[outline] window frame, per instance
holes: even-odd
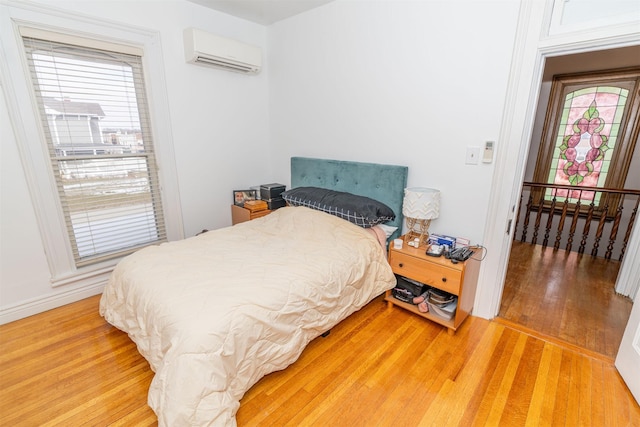
[[[92,40],[68,37],[54,32],[35,31],[28,27],[19,27],[31,72],[30,80],[39,108],[40,121],[46,137],[50,161],[54,174],[76,266],[82,266],[113,258],[119,258],[145,246],[166,241],[165,224],[155,158],[155,146],[150,126],[148,103],[144,85],[143,51],[121,46],[105,44],[98,48]],[[70,194],[71,172],[86,161],[108,165],[110,172],[118,173],[118,168],[145,167],[141,169],[148,185],[150,202],[142,205],[122,204],[124,217],[144,214],[148,221],[138,222],[113,218],[112,231],[123,238],[115,247],[106,242],[107,234],[100,231],[102,218],[96,219],[106,211],[87,207],[87,197],[79,198]],[[139,122],[139,133],[143,136],[144,149],[136,153],[125,153],[110,145],[103,145],[103,134],[96,134],[99,128],[95,114],[104,114],[95,86],[84,86],[71,63],[82,64],[83,71],[111,86],[109,90],[124,97],[126,77],[121,74],[106,78],[107,73],[125,64],[130,73],[129,101],[137,104],[135,112],[124,110],[126,115],[120,118],[132,122]],[[88,144],[106,150],[88,149],[68,152],[64,149]],[[90,101],[93,109],[88,115],[71,105],[87,105]],[[118,109],[126,105],[121,99],[115,99],[105,105]],[[93,184],[90,177],[87,181],[74,182],[88,192]],[[55,118],[50,118],[46,108],[58,110]],[[76,104],[75,98],[63,99],[71,91],[75,92],[71,96],[83,100]],[[138,240],[126,240],[127,236],[138,235]],[[112,188],[114,178],[110,178],[108,186]],[[79,217],[83,225],[78,228]],[[126,180],[118,183],[129,185]],[[64,174],[62,168],[70,168]],[[131,88],[135,94],[132,100]],[[103,194],[100,200],[107,200]],[[70,113],[64,112],[71,107]]]
[[[74,38],[90,39],[97,43],[117,44],[143,50],[143,67],[152,132],[155,138],[156,158],[168,241],[183,239],[182,221],[171,131],[160,37],[158,32],[49,9],[36,7],[0,6],[6,10],[13,25],[0,28],[2,54],[14,60],[3,63],[0,75],[7,104],[38,225],[51,276],[50,281],[52,287],[72,284],[87,288],[104,284],[113,268],[120,258],[116,258],[81,267],[76,267],[61,207],[38,112],[38,106],[31,85],[29,70],[19,27],[26,27],[59,33]]]
[[[566,94],[586,87],[608,85],[614,86],[621,81],[633,81],[629,90],[628,102],[623,113],[619,132],[603,188],[616,189],[623,189],[626,181],[629,168],[640,130],[640,68],[634,67],[595,72],[555,75],[553,79],[542,132],[533,178],[533,182],[554,185],[549,181],[550,169],[552,164],[558,136],[559,123],[561,119]],[[594,202],[595,211],[601,214],[607,204],[615,206],[618,196]],[[552,202],[544,197],[540,190],[532,191],[532,199],[536,205],[543,199],[543,209],[550,209]],[[585,213],[588,209],[588,204],[583,203],[580,213]],[[571,207],[576,203],[569,203]],[[580,185],[575,187],[580,190]]]

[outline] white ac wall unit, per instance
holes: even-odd
[[[188,28],[184,30],[184,44],[186,61],[194,64],[210,66],[236,72],[248,74],[256,74],[260,72],[262,61],[262,55],[261,48],[223,37],[194,28]]]

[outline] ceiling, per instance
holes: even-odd
[[[263,25],[269,25],[280,20],[290,17],[333,1],[334,0],[188,0],[206,7]]]

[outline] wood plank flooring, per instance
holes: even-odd
[[[611,363],[541,340],[498,323],[470,317],[453,337],[444,328],[396,307],[388,309],[380,297],[333,329],[327,337],[313,340],[296,363],[286,369],[263,378],[243,398],[237,417],[239,426],[528,426],[547,425],[640,426],[640,409]],[[98,296],[0,327],[0,426],[138,426],[157,425],[156,417],[146,404],[146,395],[153,373],[126,334],[108,325],[98,314]]]
[[[620,265],[619,261],[611,261],[571,252],[514,241],[506,277],[499,317],[513,324],[548,337],[600,354],[614,360],[632,308],[631,300],[615,293],[614,288]]]

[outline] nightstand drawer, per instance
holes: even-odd
[[[391,251],[389,261],[394,273],[407,277],[456,295],[459,295],[461,280],[461,274],[460,270],[449,268],[432,262],[394,251]]]

